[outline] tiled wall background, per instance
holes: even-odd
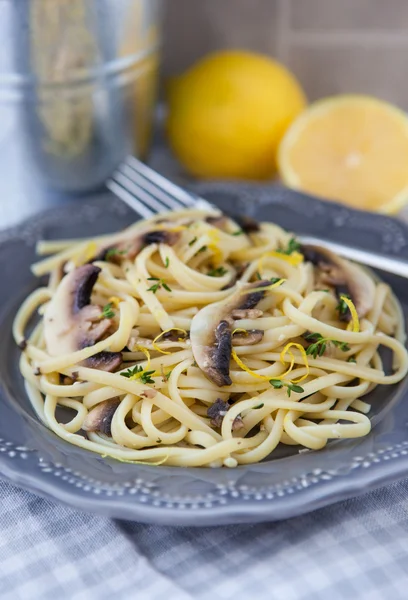
[[[324,96],[342,92],[359,92],[373,94],[396,103],[408,110],[408,0],[166,0],[164,27],[165,32],[163,66],[164,77],[181,72],[197,59],[212,50],[226,48],[244,48],[269,54],[284,62],[295,72],[311,100]]]

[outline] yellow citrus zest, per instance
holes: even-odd
[[[144,373],[149,369],[151,361],[150,353],[148,349],[145,347],[140,345],[136,345],[136,347],[132,350],[137,350],[141,352],[146,356],[147,360],[147,364],[145,368],[141,371],[136,374],[129,377],[129,380],[135,380],[139,378]]]
[[[173,327],[166,330],[162,331],[159,335],[155,337],[152,343],[154,349],[159,352],[163,354],[171,354],[171,352],[162,350],[157,344],[158,340],[165,334],[171,331],[178,331],[182,332],[186,337],[187,335],[187,331],[181,328]],[[179,341],[181,341],[181,338],[179,338]]]
[[[261,291],[267,291],[281,286],[286,280],[287,279],[281,279],[276,282],[268,286],[256,288],[254,288],[250,290],[246,290],[246,291],[242,293],[244,294]]]
[[[223,254],[219,248],[214,244],[208,244],[208,249],[213,253],[213,257],[212,260],[215,266],[216,266],[220,265],[223,261],[224,257]]]
[[[360,330],[360,325],[358,316],[357,311],[354,304],[351,299],[343,295],[340,298],[348,307],[350,311],[352,318],[352,319],[347,328],[348,330],[352,330],[354,332],[359,332]]]
[[[91,259],[95,257],[98,248],[96,242],[89,242],[84,248],[82,252],[79,253],[76,257],[72,259],[72,261],[76,267],[83,265]]]
[[[261,271],[264,260],[268,257],[278,258],[287,262],[293,266],[297,266],[303,262],[304,258],[302,254],[298,252],[293,252],[289,255],[276,251],[268,251],[261,256],[258,262],[258,269]]]
[[[224,256],[218,245],[220,241],[220,234],[217,230],[212,228],[207,231],[207,235],[209,242],[207,245],[208,249],[213,253],[213,261],[216,266],[220,264],[224,260]]]
[[[84,260],[85,262],[89,260],[94,257],[97,252],[97,246],[95,242],[90,242],[85,249],[84,256]]]
[[[123,302],[124,301],[120,298],[116,296],[113,296],[109,298],[108,301],[110,303],[117,307],[118,307],[121,302]]]
[[[280,355],[280,360],[283,365],[286,363],[285,358],[286,354],[290,354],[291,360],[289,373],[293,368],[295,360],[294,356],[290,348],[295,346],[299,350],[304,361],[306,368],[306,374],[301,377],[297,379],[293,380],[293,383],[298,383],[306,379],[310,371],[307,357],[306,352],[302,345],[298,343],[290,342],[285,346]]]
[[[232,331],[232,335],[234,335],[236,333],[243,333],[248,334],[248,331],[242,328],[237,328]]]
[[[265,381],[268,381],[272,378],[267,376],[261,375],[251,370],[239,357],[233,347],[231,353],[232,357],[233,358],[240,368],[249,374],[253,377],[258,378]]]
[[[293,367],[294,362],[294,358],[292,354],[293,359],[289,368],[289,369],[280,375],[276,376],[267,376],[261,375],[250,369],[239,357],[236,352],[234,348],[232,348],[231,353],[232,357],[239,367],[252,376],[260,379],[265,381],[269,381],[272,379],[277,380],[281,380],[290,373]]]
[[[157,224],[159,225],[154,225],[154,229],[159,231],[164,230],[172,232],[179,232],[183,231],[187,229],[187,226],[181,225],[169,226],[169,224]],[[148,463],[151,464],[153,463]]]

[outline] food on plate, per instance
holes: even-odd
[[[269,179],[276,171],[276,156],[279,143],[288,126],[299,115],[306,105],[305,95],[295,77],[281,64],[267,56],[243,51],[224,51],[210,54],[195,64],[187,72],[169,82],[169,109],[167,121],[167,134],[172,149],[185,168],[191,173],[200,177],[251,179]]]
[[[392,385],[404,379],[408,366],[402,310],[390,287],[363,268],[319,247],[301,246],[294,236],[276,225],[193,209],[140,221],[120,232],[84,240],[43,241],[38,244],[39,253],[47,256],[32,266],[35,276],[49,275],[48,284],[35,290],[20,307],[13,326],[14,339],[22,350],[20,367],[31,403],[41,421],[63,440],[116,460],[156,465],[232,467],[262,461],[272,453],[279,443],[311,449],[322,449],[330,439],[362,437],[370,432],[369,404],[364,397],[378,385]],[[392,367],[383,363],[382,347],[391,351]]]
[[[282,180],[290,187],[321,196],[326,199],[341,201],[356,208],[387,213],[396,213],[408,202],[408,118],[404,112],[385,102],[367,96],[345,95],[321,100],[312,105],[296,119],[286,133],[279,149],[279,169]]]

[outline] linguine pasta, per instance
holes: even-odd
[[[31,267],[36,276],[50,275],[48,285],[33,292],[20,307],[13,326],[15,342],[22,348],[20,367],[31,403],[41,421],[59,437],[82,448],[123,461],[181,466],[233,466],[258,462],[272,453],[279,443],[314,449],[323,448],[330,439],[362,437],[370,432],[369,405],[363,398],[378,385],[394,385],[406,375],[408,366],[403,317],[399,303],[388,286],[357,265],[341,259],[320,248],[304,247],[277,225],[187,209],[139,222],[120,233],[84,240],[40,241],[37,251],[45,257]],[[391,372],[386,373],[379,348],[388,348],[394,357]],[[36,312],[40,316],[28,337],[26,332]]]

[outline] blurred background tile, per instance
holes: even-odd
[[[408,107],[408,89],[404,75],[406,71],[406,53],[399,48],[389,47],[374,47],[355,44],[354,45],[327,47],[323,45],[315,47],[291,47],[288,63],[290,67],[299,77],[304,86],[309,100],[339,93],[348,92],[372,94],[389,101]]]
[[[277,48],[278,10],[278,0],[207,0],[200,2],[189,0],[167,0],[164,22],[163,76],[178,74],[200,57],[210,51],[226,48],[244,48],[269,54],[276,55]]]
[[[289,26],[294,30],[344,30],[367,30],[374,29],[383,31],[388,29],[408,32],[408,0],[287,0],[290,6],[289,11],[290,17]]]
[[[163,77],[182,72],[196,60],[211,51],[226,48],[243,48],[268,54],[281,60],[294,70],[311,99],[334,93],[366,92],[392,101],[408,109],[408,89],[405,82],[407,70],[405,57],[408,49],[408,0],[207,0],[200,2],[189,0],[167,0],[164,29]]]

